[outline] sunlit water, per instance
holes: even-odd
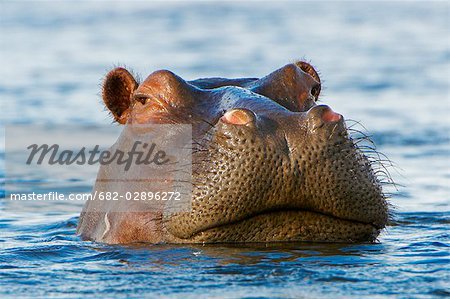
[[[320,99],[348,118],[361,121],[371,134],[379,149],[399,166],[390,170],[395,181],[405,186],[387,190],[394,193],[391,202],[396,208],[396,219],[381,235],[377,244],[267,244],[239,246],[110,246],[81,241],[75,234],[81,204],[67,203],[58,206],[44,202],[32,212],[13,211],[6,200],[0,201],[0,297],[6,297],[128,297],[225,297],[268,298],[376,297],[423,298],[449,296],[450,153],[449,86],[449,6],[447,2],[317,3],[189,3],[149,4],[144,2],[63,4],[58,2],[0,3],[0,36],[1,72],[0,89],[2,124],[86,124],[98,126],[111,122],[98,96],[101,77],[115,65],[127,65],[143,77],[156,69],[167,68],[187,79],[210,76],[261,76],[297,58],[307,58],[320,70],[325,89]],[[71,192],[75,180],[34,182],[39,190]],[[76,182],[78,192],[90,190],[93,176]],[[2,166],[6,156],[1,152]]]

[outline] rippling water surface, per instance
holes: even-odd
[[[212,297],[280,298],[369,297],[429,298],[450,296],[449,252],[450,192],[449,4],[445,2],[336,2],[175,3],[149,3],[136,1],[124,3],[2,2],[0,6],[0,34],[2,124],[80,124],[100,126],[111,122],[98,96],[101,77],[115,65],[126,65],[144,77],[156,69],[167,68],[187,79],[209,76],[261,76],[297,58],[306,58],[320,69],[325,88],[320,100],[350,119],[361,121],[371,134],[379,149],[398,165],[391,173],[395,181],[405,186],[386,191],[393,193],[391,203],[395,206],[396,218],[375,244],[266,244],[238,246],[109,246],[82,241],[75,235],[80,203],[66,203],[62,206],[43,202],[30,212],[11,209],[7,200],[0,201],[0,297],[7,297],[128,297],[202,297],[207,294]],[[73,178],[49,181],[43,178],[34,182],[38,190],[72,192]],[[91,190],[92,176],[76,182],[78,192]],[[1,147],[0,162],[4,166],[5,153]]]

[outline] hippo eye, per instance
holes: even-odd
[[[142,97],[138,97],[137,99],[136,97],[136,101],[137,101],[144,105],[148,102],[149,98]]]
[[[171,105],[158,98],[145,94],[143,94],[139,93],[134,95],[134,98],[135,102],[138,102],[147,107],[145,108],[155,111],[167,110],[167,108]]]
[[[142,94],[136,94],[134,97],[134,99],[144,105],[148,103],[149,103],[150,99],[150,97],[146,95]]]

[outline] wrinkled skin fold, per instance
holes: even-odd
[[[138,242],[163,243],[271,242],[288,241],[344,242],[373,242],[388,222],[389,213],[385,195],[368,159],[360,150],[349,134],[343,117],[325,105],[316,104],[322,86],[318,74],[310,64],[300,61],[285,66],[262,78],[244,78],[236,79],[210,78],[186,81],[169,71],[163,70],[150,74],[142,83],[138,83],[128,71],[122,68],[113,69],[106,77],[103,88],[103,101],[119,124],[178,123],[192,124],[193,131],[192,178],[193,182],[192,207],[189,211],[166,215],[159,212],[108,212],[108,203],[87,202],[81,214],[77,232],[85,239],[109,243],[129,243]]]

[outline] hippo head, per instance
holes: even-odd
[[[345,242],[374,241],[388,221],[388,206],[379,181],[368,158],[363,154],[349,134],[343,116],[333,111],[329,106],[316,104],[321,88],[319,75],[307,62],[297,62],[283,67],[265,77],[235,79],[213,78],[185,81],[169,71],[163,70],[152,73],[139,85],[130,73],[122,68],[116,68],[107,75],[103,91],[103,99],[116,121],[123,124],[168,123],[187,123],[192,125],[193,132],[192,177],[192,209],[167,216],[148,213],[137,213],[108,220],[109,237],[104,237],[104,215],[87,205],[82,213],[78,230],[85,238],[112,243],[143,242],[168,242],[179,243],[300,241]]]

